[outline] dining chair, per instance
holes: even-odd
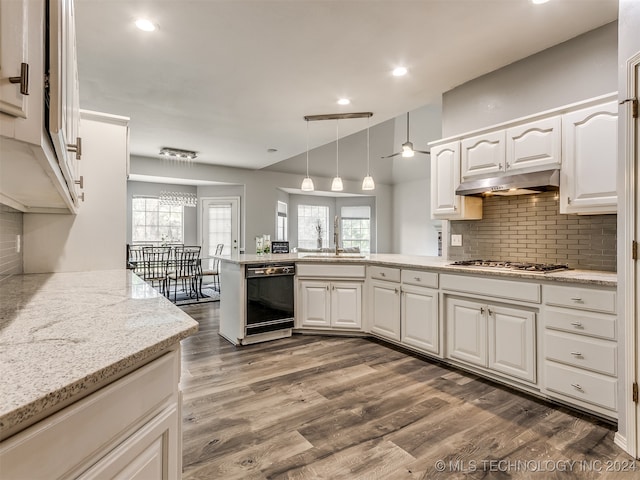
[[[143,273],[143,279],[159,290],[163,295],[168,295],[167,286],[167,279],[171,249],[170,247],[143,247]]]
[[[144,259],[143,254],[143,248],[148,247],[153,247],[153,244],[127,244],[127,262],[128,268],[132,269],[136,274],[141,275],[143,274],[143,263]]]
[[[205,276],[209,276],[213,277],[213,289],[218,292],[220,292],[219,272],[219,264],[220,260],[216,258],[212,258],[203,268],[201,261],[200,263],[199,282],[199,286],[200,294],[203,295],[202,288],[203,283],[203,279]],[[216,245],[214,256],[222,255],[224,248],[224,244],[220,243]]]
[[[171,283],[174,282],[174,303],[177,302],[177,291],[179,281],[182,285],[181,290],[190,297],[195,296],[197,301],[199,298],[199,290],[197,285],[199,274],[199,265],[201,246],[183,246],[175,249],[174,254],[174,258],[167,276],[168,286],[168,292],[170,296]]]

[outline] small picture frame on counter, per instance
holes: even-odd
[[[290,252],[289,247],[289,242],[287,241],[272,241],[271,244],[271,252],[274,254],[287,254]]]

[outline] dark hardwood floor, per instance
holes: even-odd
[[[304,335],[250,346],[234,347],[218,335],[218,302],[181,307],[201,324],[199,333],[183,341],[183,479],[348,479],[523,478],[640,478],[640,465],[614,445],[614,427],[476,377],[366,339]]]

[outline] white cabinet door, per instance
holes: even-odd
[[[330,282],[301,280],[299,283],[300,304],[299,313],[301,326],[320,327],[331,327],[330,292]]]
[[[362,307],[362,284],[355,282],[333,282],[331,286],[331,326],[335,328],[339,328],[360,329],[362,324],[361,305]]]
[[[480,303],[450,297],[447,301],[446,317],[447,321],[447,357],[460,360],[483,367],[487,367],[487,325],[485,313],[487,307]]]
[[[489,329],[488,335],[489,345],[489,351],[488,364],[489,368],[502,373],[531,382],[536,382],[535,353],[536,349],[535,334],[535,313],[526,310],[488,305],[487,310]]]
[[[371,331],[382,336],[399,341],[400,339],[400,285],[397,283],[374,280],[370,280]]]
[[[438,302],[438,290],[430,289],[408,285],[402,285],[402,291],[401,314],[401,339],[402,343],[412,346],[429,353],[440,354],[439,341]]]
[[[462,179],[466,179],[480,175],[500,173],[505,170],[505,130],[498,130],[500,131],[491,132],[461,140]]]
[[[580,213],[584,214],[607,213],[617,213],[617,185],[616,181],[617,147],[617,120],[618,106],[616,100],[605,104],[590,107],[563,115],[562,122],[564,155],[560,180],[560,213]]]
[[[29,64],[28,51],[29,34],[28,9],[37,7],[34,3],[27,0],[0,1],[0,112],[23,118],[27,118],[27,102],[28,96],[21,93],[20,88],[20,83],[10,83],[9,78],[21,77],[21,63]]]
[[[561,116],[554,116],[506,129],[506,170],[509,172],[513,170],[526,169],[530,171],[556,167],[560,168],[561,158]]]
[[[462,197],[455,194],[456,189],[460,183],[460,143],[457,141],[435,146],[430,148],[431,156],[431,218],[448,219],[482,219],[482,199],[473,197]]]

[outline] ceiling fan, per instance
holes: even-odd
[[[402,144],[402,151],[385,156],[381,158],[390,158],[399,155],[406,158],[413,157],[415,153],[430,154],[430,152],[428,151],[417,150],[413,148],[413,143],[409,141],[409,112],[407,112],[407,141]]]

